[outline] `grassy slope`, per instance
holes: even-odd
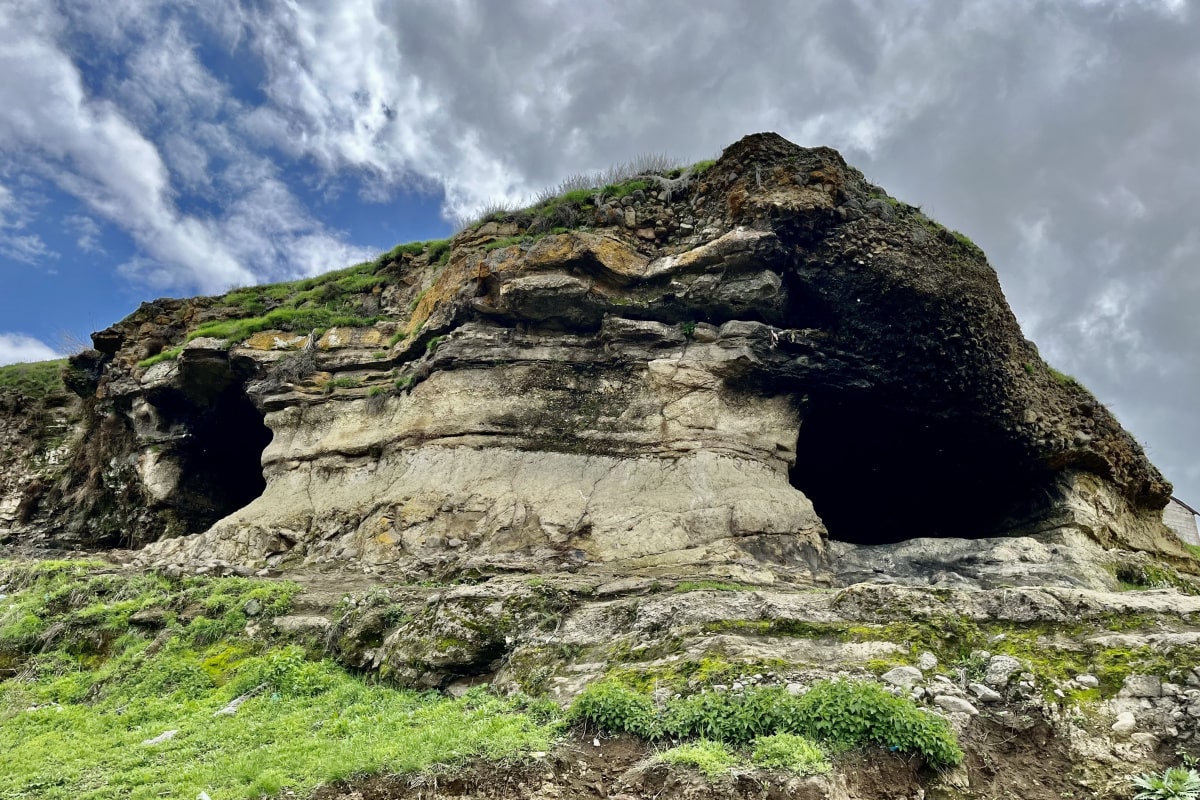
[[[238,579],[167,578],[108,573],[103,565],[55,562],[32,565],[0,561],[0,641],[0,798],[194,798],[203,790],[213,798],[256,798],[292,788],[300,797],[320,783],[358,774],[417,771],[478,756],[500,759],[547,747],[558,729],[548,708],[522,698],[503,700],[478,691],[458,700],[401,690],[367,682],[326,660],[311,660],[299,645],[246,632],[248,623],[268,631],[265,619],[287,610],[295,585]],[[213,716],[232,699],[266,684],[231,716]],[[157,629],[129,617],[148,610],[162,621]],[[175,737],[154,746],[143,742],[172,729]]]

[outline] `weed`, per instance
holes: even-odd
[[[1141,790],[1134,796],[1134,800],[1196,800],[1200,795],[1200,775],[1195,770],[1177,767],[1167,769],[1160,773],[1146,773],[1131,779],[1134,786]]]
[[[428,340],[427,345],[427,352],[431,354],[435,352],[442,341],[446,339],[446,335],[438,335],[440,336],[435,336]]]
[[[683,744],[669,749],[658,754],[656,760],[672,765],[694,767],[710,779],[726,775],[739,763],[738,757],[723,743],[705,740]]]
[[[821,747],[806,737],[793,734],[781,733],[757,738],[754,743],[751,761],[758,766],[775,769],[783,769],[803,775],[826,774],[831,771],[831,765]]]

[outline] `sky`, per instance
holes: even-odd
[[[0,363],[53,357],[85,347],[89,336],[157,296],[184,296],[313,274],[360,262],[400,242],[447,236],[458,218],[496,201],[518,202],[572,174],[600,170],[643,154],[665,154],[685,163],[713,156],[745,134],[771,129],[804,146],[834,146],[869,179],[982,245],[1025,332],[1049,363],[1079,379],[1113,410],[1190,504],[1200,504],[1200,323],[1200,0],[747,0],[593,0],[0,0]]]

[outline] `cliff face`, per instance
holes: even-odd
[[[1102,544],[1183,556],[1159,517],[1171,489],[1133,440],[1084,388],[1047,367],[1021,332],[979,248],[866,182],[831,149],[803,149],[769,133],[734,143],[712,166],[570,195],[469,228],[451,241],[399,248],[373,264],[297,284],[240,290],[220,298],[154,302],[94,338],[95,349],[72,359],[67,382],[82,397],[83,421],[68,448],[70,465],[46,491],[39,513],[8,521],[10,536],[87,544],[150,541],[145,558],[167,563],[218,560],[252,567],[283,562],[347,560],[427,572],[598,569],[659,575],[703,572],[747,579],[829,580],[827,539],[871,545],[920,537],[983,537],[1063,531],[1081,532]]]

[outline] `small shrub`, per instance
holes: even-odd
[[[1167,769],[1161,773],[1146,773],[1132,779],[1134,786],[1140,790],[1132,800],[1196,800],[1200,795],[1200,775],[1195,770],[1177,767]]]
[[[751,760],[755,765],[772,769],[785,769],[802,775],[825,774],[831,771],[831,765],[821,747],[806,737],[793,734],[781,733],[762,737],[755,740]]]
[[[696,742],[679,745],[659,754],[656,759],[670,765],[694,767],[709,778],[716,778],[728,774],[738,763],[738,758],[727,746],[719,742],[701,740]]]
[[[576,699],[571,707],[569,719],[573,722],[588,722],[604,730],[617,733],[627,732],[648,740],[658,739],[662,733],[657,713],[651,698],[614,681],[601,681],[588,685]]]
[[[821,741],[846,745],[855,745],[871,742],[907,753],[918,753],[933,765],[953,765],[960,762],[963,755],[949,726],[944,720],[921,709],[911,700],[891,695],[879,684],[857,681],[820,681],[788,709],[788,719],[783,721],[782,729],[804,734]]]

